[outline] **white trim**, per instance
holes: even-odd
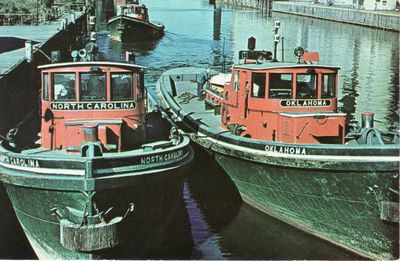
[[[38,66],[39,69],[57,68],[62,67],[73,67],[92,66],[96,66],[94,65],[102,66],[121,67],[128,67],[138,69],[145,69],[146,67],[135,64],[124,63],[116,62],[110,62],[96,61],[92,61],[90,62],[73,62],[61,63],[49,64]]]
[[[0,165],[6,168],[17,170],[20,170],[29,172],[42,174],[46,174],[59,175],[57,174],[64,175],[83,176],[85,175],[85,170],[75,170],[63,169],[47,168],[43,168],[25,167],[16,165],[8,164],[0,161]]]
[[[346,114],[342,113],[336,113],[322,112],[318,112],[312,113],[312,112],[300,114],[301,113],[295,113],[286,112],[282,113],[278,113],[283,116],[295,118],[298,117],[304,117],[321,116],[337,117],[340,116],[346,116]],[[305,106],[303,107],[308,107],[306,106]]]
[[[279,153],[268,151],[263,151],[259,150],[231,144],[226,142],[216,140],[212,138],[208,137],[201,139],[206,139],[210,141],[215,144],[218,144],[225,147],[230,148],[237,151],[243,151],[253,155],[266,156],[277,158],[284,158],[304,160],[330,161],[355,162],[353,161],[364,162],[394,162],[399,161],[399,156],[381,156],[377,155],[371,156],[353,156],[345,155],[341,156],[335,155],[305,155],[289,154]],[[207,136],[203,134],[198,133],[199,136]]]

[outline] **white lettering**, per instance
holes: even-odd
[[[307,155],[306,154],[306,149],[304,148],[297,147],[281,146],[269,145],[265,145],[265,151],[270,152],[286,154]]]
[[[163,162],[174,160],[179,158],[183,156],[184,153],[183,150],[179,150],[179,151],[172,152],[162,155],[156,155],[144,157],[142,157],[140,161],[141,165],[148,164],[158,163]]]
[[[6,163],[8,164],[20,166],[25,167],[39,168],[40,166],[38,161],[33,159],[28,159],[11,157],[9,156],[1,155],[0,158],[0,162]]]

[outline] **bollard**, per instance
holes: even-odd
[[[84,142],[94,142],[98,141],[98,124],[85,124],[83,128],[84,134]]]
[[[363,112],[361,115],[361,125],[362,129],[367,128],[373,128],[374,126],[374,113],[372,112]]]
[[[29,40],[25,42],[25,57],[28,63],[31,63],[33,60],[33,45],[32,41]]]

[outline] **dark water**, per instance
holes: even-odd
[[[235,10],[223,6],[222,13],[215,12],[208,0],[150,0],[142,1],[149,7],[151,20],[162,21],[166,27],[166,33],[159,41],[124,44],[110,40],[105,28],[105,18],[111,13],[106,9],[110,7],[109,2],[99,0],[98,20],[100,32],[98,38],[100,48],[112,60],[124,60],[125,51],[134,51],[137,64],[147,66],[146,81],[147,87],[152,88],[160,75],[167,69],[183,66],[196,66],[221,70],[236,62],[238,51],[247,48],[247,37],[254,36],[257,40],[257,49],[273,50],[273,22],[280,19],[282,26],[282,33],[285,39],[284,60],[294,60],[293,49],[297,46],[302,46],[307,50],[320,52],[321,64],[336,65],[341,67],[340,86],[340,110],[348,114],[351,122],[359,122],[359,113],[372,110],[376,113],[377,127],[393,130],[398,127],[399,117],[399,35],[396,33],[333,22],[275,13],[269,19],[257,11],[245,9]],[[166,256],[181,259],[358,259],[354,255],[323,241],[299,231],[256,210],[241,202],[238,192],[226,174],[214,163],[209,155],[203,151],[197,150],[196,158],[186,179],[184,190],[184,200],[190,223],[183,222],[176,230],[188,232],[191,238],[187,244],[182,243],[182,249],[177,248],[174,253]],[[17,228],[7,203],[1,213],[10,213],[6,217],[2,216],[0,258],[35,258],[21,231]]]

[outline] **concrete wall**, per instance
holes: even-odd
[[[400,15],[396,13],[392,14],[391,13],[375,12],[361,10],[342,8],[313,5],[308,5],[285,2],[274,2],[273,7],[273,11],[293,14],[330,20],[373,27],[395,31],[399,31]]]
[[[34,59],[32,63],[28,63],[25,59],[16,64],[5,74],[0,77],[0,134],[3,135],[8,132],[9,129],[13,128],[33,111],[33,115],[38,119],[38,109],[40,89],[40,72],[36,66],[51,63],[42,52],[36,51],[33,55]],[[40,46],[40,50],[50,57],[51,50],[61,50],[61,56],[70,59],[70,48],[77,49],[80,41],[79,36],[85,31],[86,25],[86,14],[76,19],[76,22],[68,25],[67,30],[61,30],[57,32],[47,41]],[[25,129],[31,129],[39,127],[40,121],[31,122],[32,126],[25,127]]]
[[[360,7],[365,9],[366,10],[394,10],[396,7],[396,1],[398,0],[364,0],[362,5],[360,5]]]
[[[220,0],[224,4],[226,4],[236,6],[241,6],[246,7],[257,8],[261,7],[262,1],[266,2],[264,1],[266,0]]]

